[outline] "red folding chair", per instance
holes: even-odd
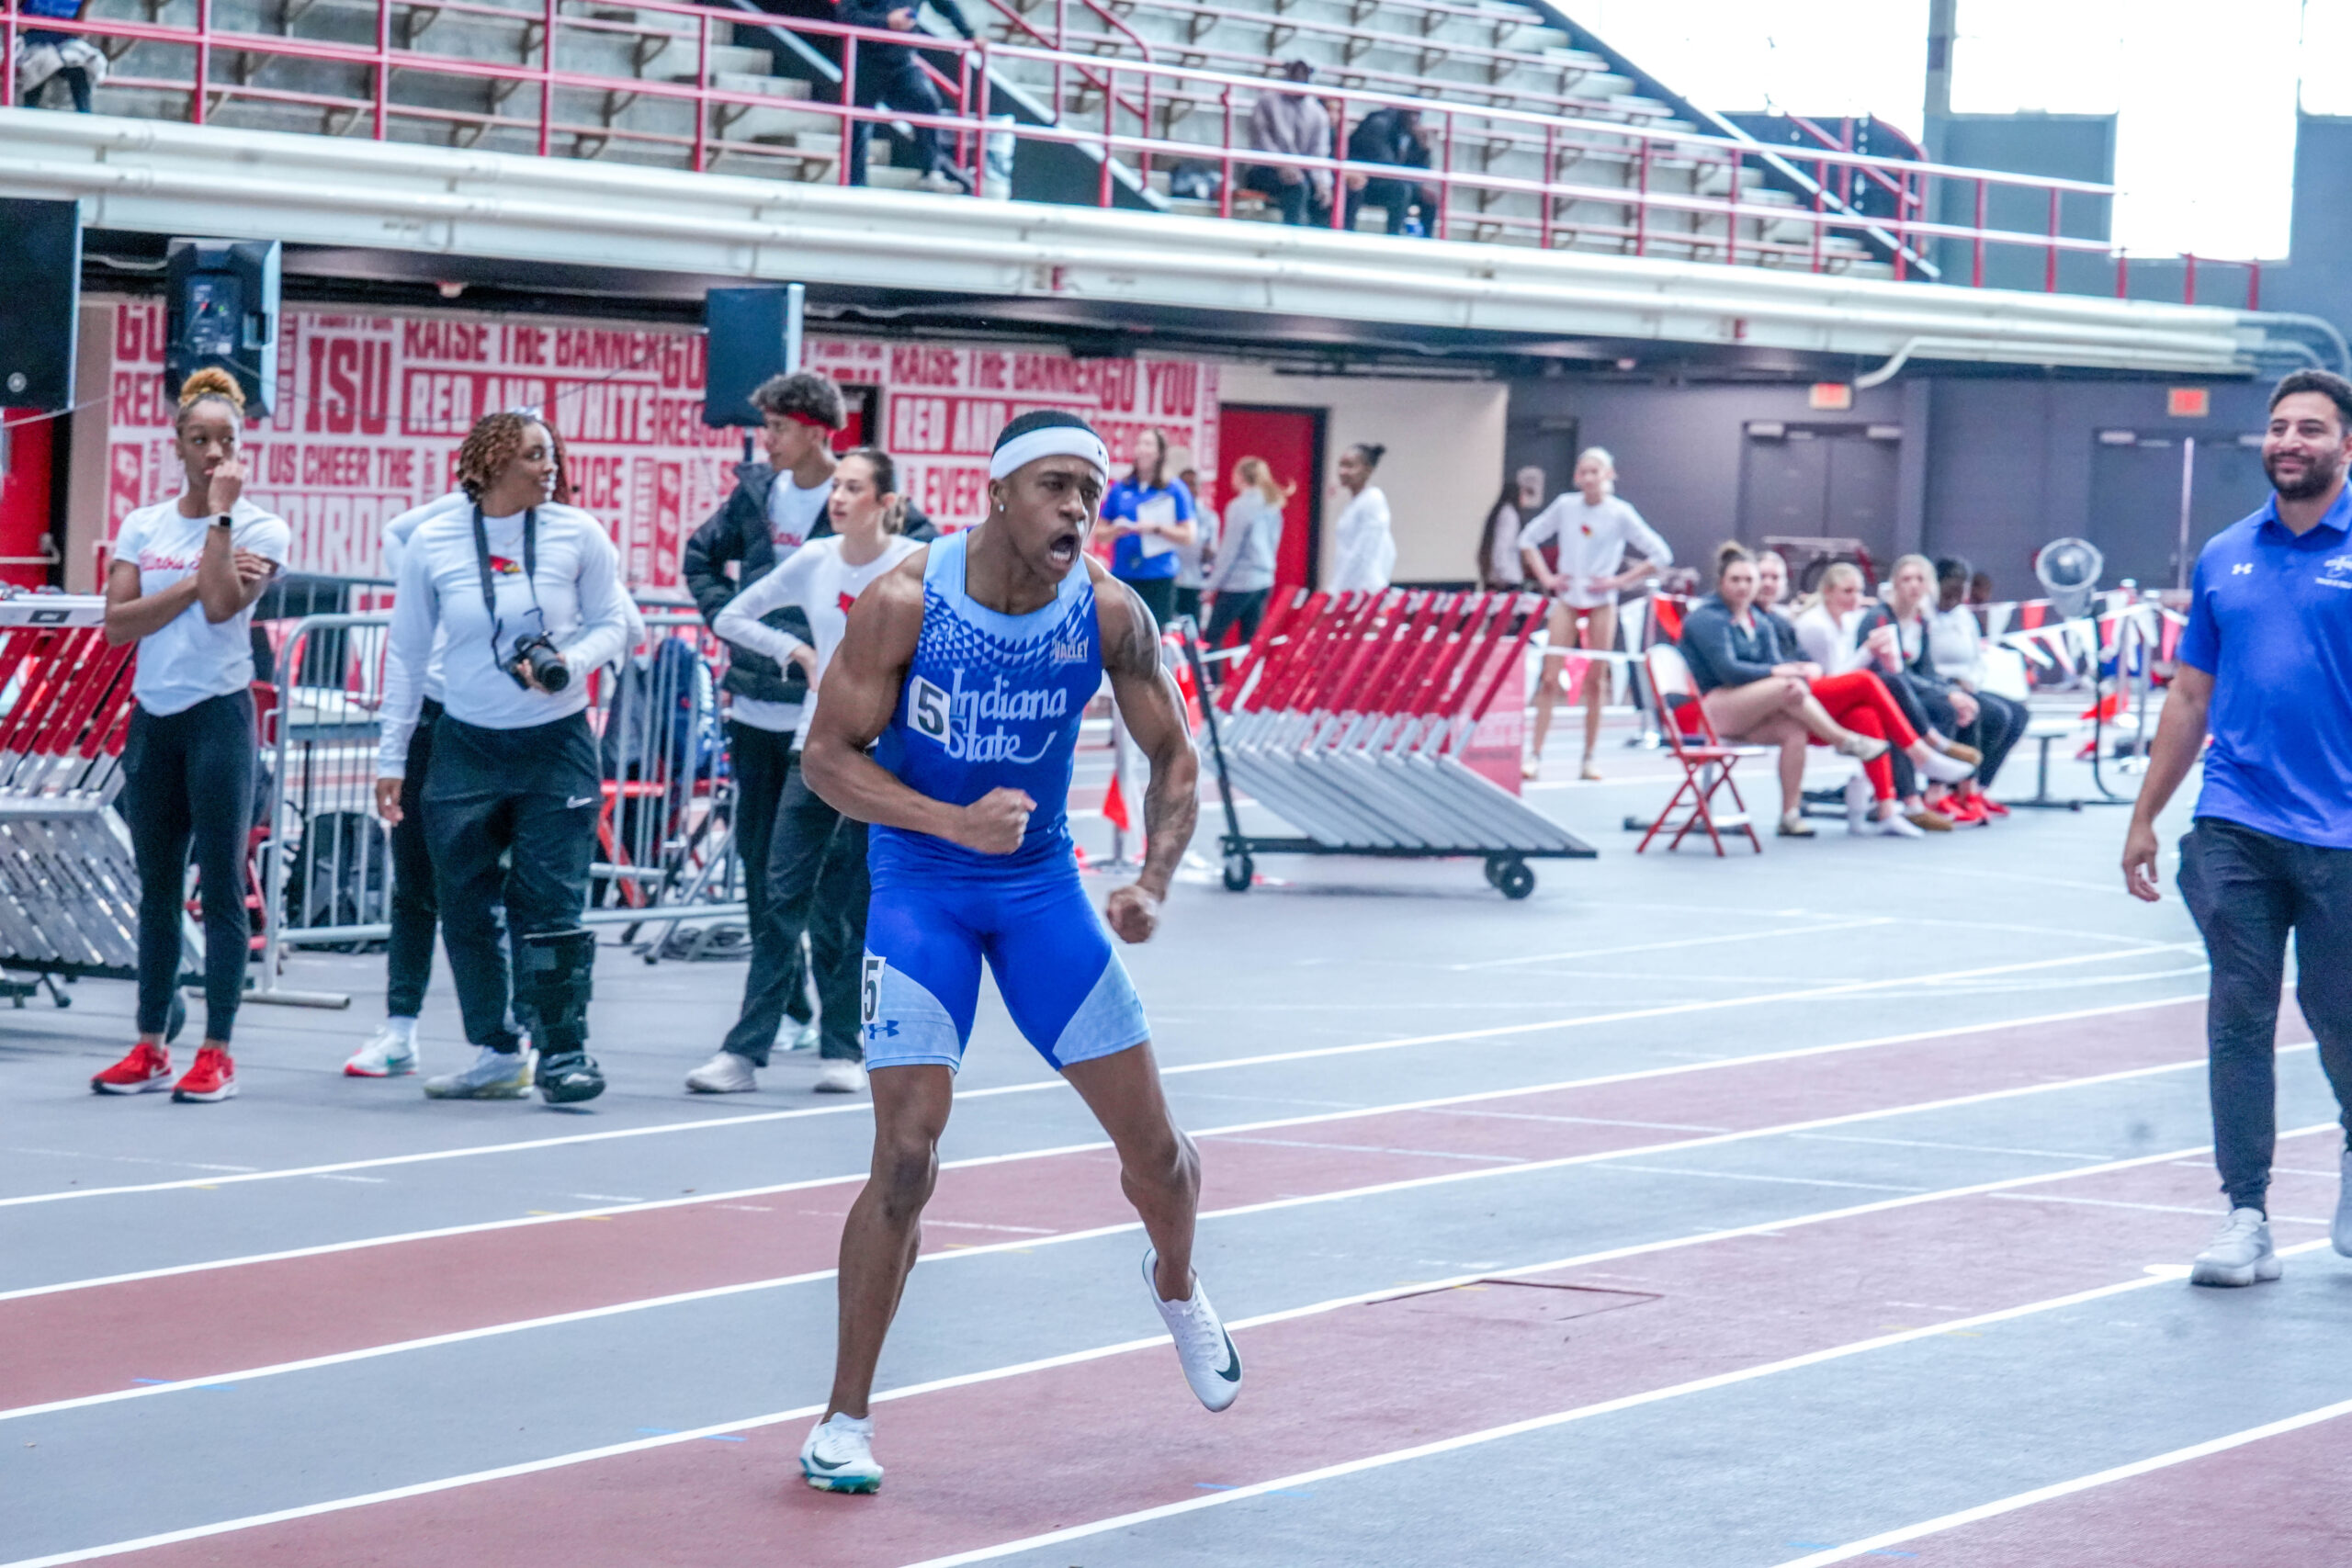
[[[1729,746],[1723,742],[1705,714],[1695,682],[1675,644],[1662,642],[1650,647],[1645,657],[1661,730],[1669,752],[1683,767],[1684,778],[1635,850],[1642,853],[1661,832],[1673,829],[1668,847],[1674,850],[1692,830],[1704,830],[1719,857],[1724,855],[1724,833],[1744,833],[1758,854],[1763,847],[1731,773],[1740,757],[1761,754],[1763,749]],[[1718,810],[1715,798],[1719,792],[1728,792],[1732,810]]]

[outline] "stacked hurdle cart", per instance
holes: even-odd
[[[120,761],[130,714],[132,644],[109,649],[103,630],[105,601],[95,595],[20,594],[0,599],[0,969],[38,978],[0,980],[0,994],[21,1007],[26,997],[45,987],[61,1008],[71,1000],[56,984],[86,976],[135,978],[139,885],[127,832],[111,805],[123,784]],[[191,951],[201,954],[201,934],[191,920],[183,924]],[[170,1032],[176,1034],[185,1009],[175,992]]]
[[[1401,591],[1311,593],[1280,590],[1252,648],[1203,714],[1203,737],[1216,770],[1225,818],[1223,880],[1236,893],[1251,886],[1258,853],[1482,859],[1488,882],[1510,899],[1525,898],[1536,886],[1532,858],[1591,859],[1596,852],[1518,798],[1527,649],[1545,607],[1538,595]],[[1299,837],[1245,834],[1235,802],[1236,786],[1304,831]],[[1184,639],[1196,682],[1207,689],[1202,652],[1188,626]]]

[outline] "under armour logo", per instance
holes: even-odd
[[[884,1038],[896,1038],[899,1032],[899,1021],[892,1020],[866,1023],[864,1030],[865,1036],[868,1041]]]
[[[2251,575],[2255,567],[2250,563],[2241,563],[2234,565],[2232,569],[2233,575]]]

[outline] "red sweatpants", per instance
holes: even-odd
[[[1919,739],[1877,674],[1867,671],[1858,671],[1812,681],[1809,691],[1838,723],[1855,733],[1885,739],[1893,749],[1906,749]],[[1894,799],[1894,774],[1889,753],[1883,753],[1863,765],[1878,800]]]

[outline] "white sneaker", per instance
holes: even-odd
[[[1226,1409],[1238,1397],[1243,1366],[1237,1351],[1195,1273],[1191,1300],[1173,1303],[1161,1298],[1156,1280],[1156,1250],[1148,1248],[1141,1266],[1147,1289],[1174,1342],[1187,1382],[1204,1405],[1213,1413]]]
[[[2283,1268],[2274,1250],[2266,1215],[2259,1209],[2233,1208],[2211,1243],[2193,1261],[2189,1277],[2191,1283],[2212,1286],[2242,1286],[2280,1279]]]
[[[463,1071],[427,1078],[423,1087],[427,1099],[523,1099],[530,1092],[534,1082],[537,1054],[526,1047],[514,1053],[500,1053],[487,1046],[479,1048],[475,1062]]]
[[[1921,774],[1933,781],[1948,784],[1960,783],[1973,776],[1976,771],[1973,765],[1955,759],[1929,748],[1925,761],[1914,760],[1914,766]]]
[[[2352,1257],[2352,1147],[2340,1156],[2340,1170],[2343,1183],[2332,1226],[2331,1239],[2335,1251],[2346,1257]]]
[[[345,1076],[377,1078],[411,1075],[418,1071],[419,1058],[413,1033],[415,1020],[396,1021],[389,1020],[376,1034],[344,1064]]]
[[[817,1049],[820,1042],[820,1032],[818,1022],[813,1021],[800,1024],[786,1046],[787,1051],[798,1052]]]
[[[1889,750],[1889,743],[1882,738],[1867,736],[1849,731],[1835,742],[1833,749],[1839,753],[1867,762],[1883,755]]]
[[[685,1078],[685,1088],[692,1092],[712,1094],[747,1092],[756,1089],[755,1068],[748,1058],[722,1049],[707,1061],[690,1072]]]
[[[812,1428],[799,1455],[803,1472],[810,1487],[831,1492],[868,1494],[877,1492],[885,1471],[872,1455],[873,1418],[856,1420],[837,1413]]]
[[[814,1087],[814,1093],[857,1093],[866,1089],[866,1073],[862,1062],[845,1058],[831,1058],[822,1061]]]
[[[1925,837],[1924,831],[1909,820],[1898,810],[1881,818],[1865,814],[1857,821],[1849,821],[1849,829],[1860,836],[1883,836],[1917,839]]]
[[[969,194],[964,181],[944,171],[934,169],[925,174],[918,182],[919,188],[933,193],[960,196]]]

